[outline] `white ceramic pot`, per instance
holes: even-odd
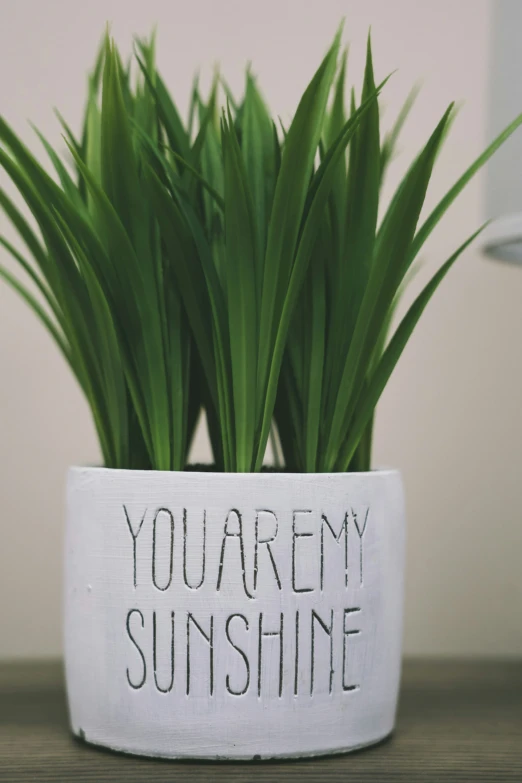
[[[159,472],[72,468],[69,475],[65,570],[65,661],[72,732],[91,743],[134,754],[175,758],[244,759],[309,756],[351,750],[383,740],[394,728],[400,674],[405,523],[402,485],[399,473],[388,471],[354,474],[230,474],[198,472]]]

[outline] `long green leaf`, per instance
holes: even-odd
[[[456,252],[451,256],[433,277],[416,299],[399,325],[376,368],[356,408],[348,439],[340,455],[337,470],[346,470],[354,454],[360,438],[391,375],[416,325],[429,301],[436,290],[457,259],[485,227],[482,227],[460,246]]]

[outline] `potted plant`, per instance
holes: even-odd
[[[445,262],[392,331],[392,315],[424,241],[471,177],[522,121],[520,116],[469,168],[422,223],[419,219],[430,177],[454,109],[450,106],[404,177],[379,223],[380,184],[411,99],[388,136],[381,137],[378,96],[385,85],[374,82],[370,41],[361,95],[345,113],[345,57],[339,63],[339,34],[304,93],[288,129],[273,121],[250,71],[240,101],[217,76],[206,100],[195,83],[188,122],[184,124],[154,63],[154,42],[136,42],[136,81],[107,39],[91,76],[82,138],[77,139],[62,119],[73,170],[43,138],[56,176],[48,175],[3,119],[0,123],[0,163],[33,214],[35,229],[2,189],[0,205],[17,230],[33,261],[4,239],[0,240],[40,291],[38,298],[5,268],[0,273],[26,299],[56,341],[87,397],[100,441],[104,467],[71,468],[68,479],[65,566],[65,665],[72,731],[89,742],[132,753],[154,756],[243,759],[314,755],[354,749],[377,742],[393,731],[400,675],[405,521],[402,485],[397,470],[371,471],[371,423],[378,398],[430,297],[474,235]],[[190,470],[186,456],[201,408],[206,414],[215,464]],[[282,447],[284,466],[271,471],[262,467],[269,437]],[[228,99],[223,111],[218,96],[224,91]]]

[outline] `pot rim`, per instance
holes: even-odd
[[[116,468],[109,468],[97,466],[91,466],[71,465],[68,469],[69,474],[75,475],[80,473],[91,472],[100,475],[123,475],[133,474],[137,476],[191,476],[203,478],[222,478],[227,480],[231,478],[237,479],[256,478],[256,480],[265,481],[275,478],[281,478],[300,479],[311,478],[315,480],[330,479],[337,477],[350,477],[379,478],[387,476],[401,476],[400,470],[395,468],[379,468],[368,471],[352,472],[290,472],[271,470],[264,472],[238,472],[202,470],[186,470],[182,471],[170,470],[155,470]]]

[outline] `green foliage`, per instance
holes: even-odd
[[[40,136],[55,173],[50,177],[4,121],[0,119],[0,163],[32,213],[34,228],[6,193],[0,189],[0,207],[16,229],[32,261],[1,236],[0,242],[30,280],[35,293],[5,268],[0,274],[21,294],[47,328],[73,370],[90,404],[107,467],[183,470],[198,414],[204,406],[216,465],[221,471],[260,471],[275,419],[287,469],[310,472],[365,470],[370,468],[373,415],[379,398],[425,306],[447,272],[475,235],[464,243],[432,278],[391,335],[392,318],[425,240],[472,176],[522,121],[522,115],[472,164],[420,227],[419,218],[434,165],[454,113],[450,106],[401,182],[379,224],[381,183],[416,93],[410,95],[388,135],[381,132],[379,97],[385,83],[376,85],[369,39],[359,105],[353,91],[349,113],[345,108],[346,56],[339,58],[339,33],[302,97],[289,128],[280,133],[249,69],[242,98],[236,99],[218,74],[205,100],[195,79],[186,124],[155,66],[155,41],[136,41],[135,68],[125,68],[112,42],[105,40],[90,78],[83,128],[78,140],[60,116],[71,160],[67,162]]]
[[[4,121],[0,120],[0,163],[22,196],[35,221],[39,236],[4,192],[0,193],[0,205],[15,227],[35,262],[32,266],[4,241],[5,246],[37,285],[51,313],[44,311],[27,288],[2,269],[2,274],[25,297],[55,339],[81,385],[93,413],[105,463],[108,467],[183,469],[199,405],[198,389],[191,387],[191,337],[177,289],[166,266],[157,222],[146,188],[146,171],[138,133],[157,135],[158,115],[156,106],[142,84],[131,94],[128,77],[113,46],[106,40],[91,78],[82,135],[77,141],[65,124],[65,132],[75,169],[73,175],[43,138],[60,185],[48,175]],[[145,51],[152,68],[154,48],[152,43]]]
[[[453,105],[449,107],[397,189],[379,226],[377,220],[381,182],[399,133],[415,98],[415,91],[408,98],[390,134],[381,139],[378,104],[374,102],[357,127],[347,158],[339,161],[335,186],[331,191],[303,290],[288,337],[275,412],[286,465],[294,471],[317,472],[370,470],[374,408],[423,310],[454,262],[477,234],[465,242],[440,269],[415,301],[391,337],[389,333],[393,315],[418,252],[440,219],[473,175],[522,122],[522,116],[517,118],[464,173],[419,229],[418,222],[435,161],[453,116]],[[344,96],[345,60],[341,62],[331,108],[323,128],[323,149],[327,148],[345,118]],[[361,101],[375,90],[371,46],[369,39]],[[351,113],[355,112],[355,98],[352,91]]]

